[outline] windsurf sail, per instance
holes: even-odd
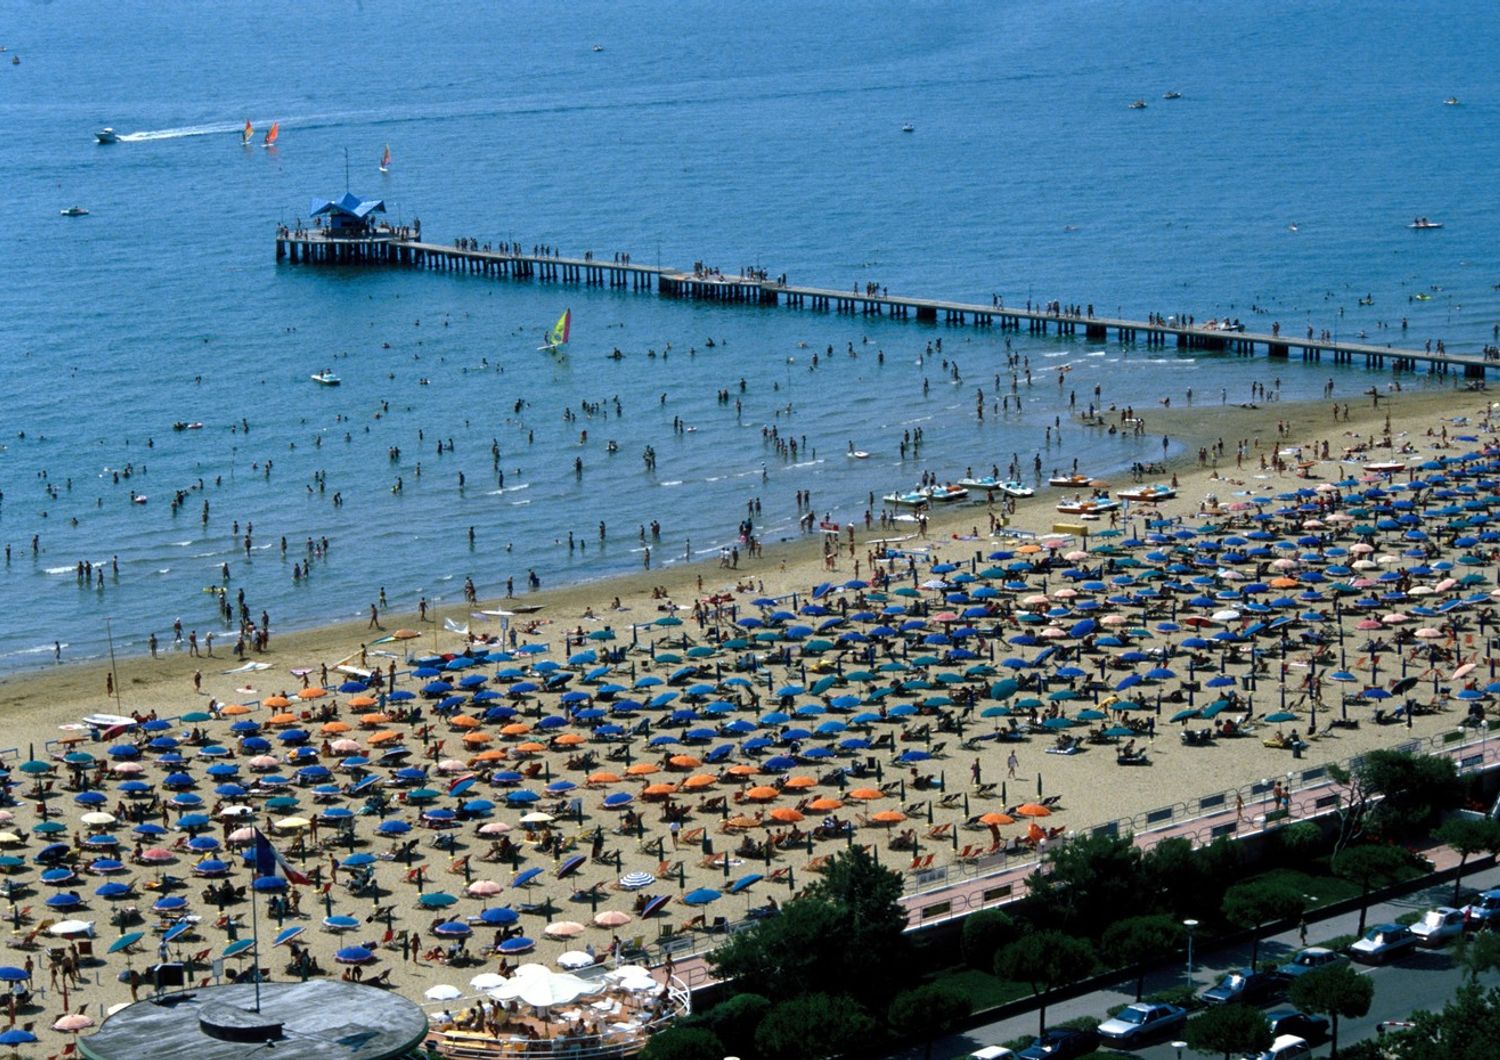
[[[276,144],[279,133],[279,122],[273,122],[264,139],[264,147],[271,147]]]
[[[555,350],[559,347],[568,343],[570,337],[571,319],[571,310],[567,308],[547,335],[547,344],[545,348]]]
[[[254,129],[251,121],[247,119],[244,125],[242,135],[242,145],[248,144],[253,140]]]
[[[379,168],[381,172],[387,172],[391,163],[391,153],[388,143],[384,148]]]

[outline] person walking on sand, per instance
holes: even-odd
[[[1007,758],[1008,776],[1011,780],[1016,778],[1019,761],[1017,753],[1013,749]]]
[[[367,628],[379,629],[379,616],[377,604],[372,603],[370,606],[370,618]]]

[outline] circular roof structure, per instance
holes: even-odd
[[[135,1060],[146,1055],[156,1060],[237,1060],[258,1047],[273,1051],[280,1060],[387,1060],[405,1055],[425,1039],[429,1025],[420,1007],[397,994],[354,983],[316,979],[297,983],[263,983],[260,987],[260,1008],[255,1010],[255,984],[232,984],[168,993],[127,1006],[105,1020],[98,1032],[78,1042],[82,1055],[90,1060]]]

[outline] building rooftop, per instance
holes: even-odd
[[[96,1034],[79,1040],[81,1054],[91,1060],[134,1060],[148,1056],[156,1060],[231,1060],[263,1055],[281,1060],[386,1060],[404,1055],[421,1043],[428,1031],[426,1016],[416,1004],[379,988],[350,983],[316,979],[303,983],[262,983],[260,1012],[254,1012],[254,984],[232,984],[174,993],[132,1004],[106,1019]]]

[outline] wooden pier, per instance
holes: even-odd
[[[1270,359],[1362,363],[1368,368],[1439,374],[1461,371],[1465,378],[1483,379],[1490,361],[1480,355],[1434,352],[1367,343],[1218,328],[1178,322],[1149,321],[897,295],[786,284],[777,280],[599,259],[469,248],[424,242],[402,230],[381,227],[363,238],[338,238],[323,230],[278,229],[275,258],[280,262],[351,266],[382,265],[467,273],[497,278],[654,292],[663,297],[769,307],[784,306],[859,316],[878,316],[1035,334],[1081,335],[1092,342],[1113,339],[1124,344],[1249,355],[1263,351]]]

